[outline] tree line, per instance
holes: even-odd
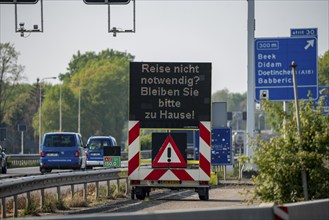
[[[0,43],[0,124],[1,134],[5,130],[5,137],[0,143],[7,148],[7,153],[19,153],[21,144],[21,133],[18,129],[20,125],[25,125],[24,136],[24,153],[38,153],[40,104],[39,100],[41,93],[42,107],[42,134],[51,131],[78,131],[79,129],[85,141],[91,135],[111,135],[115,137],[120,145],[124,146],[127,139],[128,99],[129,62],[134,61],[134,56],[128,53],[107,49],[97,53],[93,52],[79,53],[73,55],[65,73],[59,73],[60,84],[51,85],[50,81],[42,80],[31,84],[23,83],[24,78],[24,67],[18,63],[19,52],[16,51],[14,45],[7,43]],[[224,88],[213,94],[212,101],[218,101],[227,102],[228,112],[241,112],[246,111],[246,104],[247,94],[233,93]],[[329,80],[329,51],[319,58],[319,85],[329,85]],[[238,125],[240,118],[232,117],[231,125],[233,129],[239,125],[241,130],[245,128],[245,121]],[[273,118],[267,123],[273,126],[280,123],[279,117],[269,117]],[[61,123],[60,127],[60,104],[61,106]]]
[[[67,67],[67,72],[59,74],[60,84],[51,85],[49,81],[43,80],[30,84],[22,83],[24,66],[19,65],[17,61],[19,54],[10,43],[0,44],[1,57],[0,70],[1,75],[0,82],[0,127],[2,131],[6,131],[0,143],[7,149],[7,153],[20,153],[21,149],[21,131],[18,129],[20,125],[25,125],[24,136],[24,153],[38,153],[39,149],[38,142],[39,138],[40,104],[39,100],[41,93],[42,107],[42,130],[41,134],[52,131],[71,131],[78,132],[78,127],[80,128],[80,132],[86,141],[89,136],[98,135],[110,135],[116,138],[118,144],[124,144],[126,139],[125,129],[126,130],[128,114],[128,90],[129,62],[135,58],[131,54],[107,49],[98,53],[92,52],[87,52],[82,54],[78,51],[72,58]],[[60,127],[60,108],[62,117]],[[80,113],[80,122],[78,124],[79,113]],[[80,112],[79,111],[79,101],[80,103]]]

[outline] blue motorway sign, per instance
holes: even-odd
[[[212,131],[212,138],[211,159],[211,164],[214,165],[218,166],[223,165],[229,165],[233,164],[232,151],[232,141],[231,136],[232,138],[231,128],[213,128]],[[195,137],[195,155],[194,159],[199,161],[199,131],[197,130],[196,129],[194,139]]]
[[[232,158],[232,147],[231,136],[232,138],[231,132],[231,128],[213,128],[212,131],[212,139],[211,160],[211,164],[214,165],[230,165],[233,163]]]
[[[308,99],[309,92],[311,93],[311,97],[316,100],[318,96],[317,56],[317,37],[292,37],[290,38],[259,38],[255,39],[255,97],[256,101],[264,99],[275,101],[290,101],[294,100],[293,83],[291,64],[293,60],[297,64],[296,71],[296,75],[299,99]]]
[[[290,36],[293,37],[317,37],[317,33],[318,34],[317,28],[294,28],[290,29]]]

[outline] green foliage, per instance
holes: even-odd
[[[47,192],[46,191],[45,196],[44,207],[39,211],[45,212],[52,213],[56,211],[57,207],[56,206],[57,202],[58,198],[57,200],[57,195],[53,193]]]
[[[78,101],[80,95],[80,120],[80,132],[86,140],[89,136],[100,135],[110,135],[116,138],[119,145],[122,143],[123,130],[128,117],[128,82],[129,62],[133,59],[132,55],[125,53],[107,49],[97,54],[93,52],[79,53],[74,55],[69,65],[67,74],[61,74],[60,77],[63,82],[62,87],[62,131],[78,131]],[[56,84],[53,88],[45,89],[45,98],[42,109],[43,120],[43,129],[42,133],[52,131],[59,131],[59,126],[60,86]],[[33,127],[37,130],[38,126],[38,117],[36,114]]]
[[[233,114],[233,117],[231,123],[231,127],[237,129],[237,130],[244,129],[245,125],[245,121],[242,120],[242,111],[246,111],[247,97],[247,93],[242,94],[238,93],[230,93],[228,89],[224,89],[216,92],[212,95],[212,102],[226,102],[227,104],[227,111],[230,112],[235,112],[238,114]]]
[[[0,103],[0,125],[4,123],[4,121],[6,110],[10,108],[11,104],[9,100],[13,98],[14,96],[13,90],[15,89],[21,79],[23,79],[23,71],[24,67],[18,64],[18,59],[19,53],[15,49],[13,44],[7,43],[0,43],[0,98],[1,96]]]
[[[56,208],[59,210],[69,210],[69,208],[67,204],[66,205],[63,199],[59,200],[57,200],[55,204],[56,204]]]
[[[78,105],[77,100],[69,87],[65,85],[59,86],[61,85],[57,85],[47,89],[44,102],[42,104],[42,113],[43,111],[42,118],[43,132],[56,131],[60,130],[59,120],[60,114],[60,88],[62,91],[62,131],[77,131],[78,126],[77,119]],[[37,119],[38,121],[38,116]]]
[[[224,89],[216,92],[212,95],[212,101],[215,102],[227,102],[227,111],[245,111],[246,109],[247,93],[242,94],[238,93],[230,93],[228,89]]]
[[[242,165],[250,161],[250,160],[249,156],[245,155],[240,155],[240,157],[239,155],[237,159],[238,161],[241,165]]]
[[[35,96],[31,95],[31,91],[35,88],[28,84],[19,84],[12,88],[12,96],[7,98],[7,102],[10,103],[7,107],[4,116],[3,120],[7,126],[7,135],[10,140],[10,146],[7,145],[8,153],[20,152],[21,148],[21,132],[18,131],[18,125],[26,125],[27,129],[24,133],[24,138],[26,143],[25,148],[25,153],[30,153],[34,146],[31,142],[35,139],[34,136],[34,132],[31,127],[32,121],[32,117],[37,111],[38,107],[38,103],[35,99]]]
[[[149,134],[141,135],[140,138],[141,150],[151,150],[152,148],[152,133],[147,133]]]
[[[267,125],[276,133],[279,133],[281,128],[281,126],[283,123],[283,121],[286,116],[290,118],[293,113],[293,103],[291,102],[286,102],[286,103],[288,107],[288,111],[286,114],[283,110],[283,106],[282,102],[274,102],[262,101],[261,103],[262,107],[266,112],[267,110],[265,120]]]
[[[37,215],[38,209],[37,211],[38,202],[40,202],[39,198],[35,194],[31,194],[31,198],[30,201],[26,207],[25,207],[23,215],[25,216],[28,215],[35,215],[33,216]]]
[[[278,115],[281,119],[286,118],[286,122],[280,129],[280,136],[270,139],[270,141],[266,141],[259,139],[255,140],[255,152],[253,160],[257,166],[259,175],[254,178],[255,187],[254,196],[259,197],[262,201],[280,203],[284,203],[302,201],[304,197],[303,192],[301,176],[302,169],[305,169],[307,173],[309,199],[316,199],[327,198],[329,194],[329,116],[323,114],[323,110],[321,106],[315,107],[314,102],[310,100],[301,102],[300,113],[302,135],[299,142],[296,123],[296,117],[293,115],[285,115],[283,111],[279,111]],[[277,111],[270,102],[264,105],[268,111]]]
[[[329,84],[329,51],[328,51],[324,53],[324,55],[319,57],[318,62],[318,84],[322,86],[328,86]]]

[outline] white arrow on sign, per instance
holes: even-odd
[[[314,38],[313,40],[309,40],[308,39],[307,44],[304,48],[306,51],[310,46],[313,47],[314,45]]]

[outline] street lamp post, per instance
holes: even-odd
[[[78,133],[80,133],[80,120],[81,106],[81,90],[79,86],[78,104]]]
[[[41,82],[42,82],[47,79],[56,79],[56,77],[46,77],[39,80],[39,78],[37,78],[37,83],[39,83],[40,81],[39,88],[39,151],[41,148],[42,132],[42,100],[41,96],[42,98],[42,93]]]
[[[73,84],[77,86],[78,86],[78,133],[80,133],[81,129],[80,130],[81,117],[80,119],[81,109],[81,90],[80,83],[77,81],[73,81]]]
[[[62,84],[60,84],[60,108],[59,123],[59,127],[60,125],[59,131],[62,132]]]

